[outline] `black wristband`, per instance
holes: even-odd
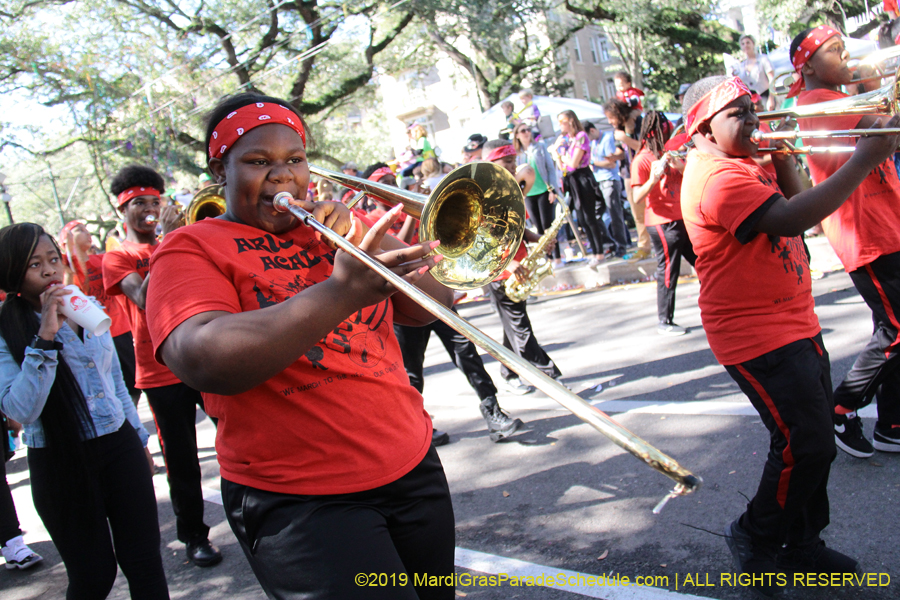
[[[63,344],[60,342],[54,340],[50,341],[46,340],[37,335],[33,339],[31,345],[33,348],[45,351],[56,350],[62,350]]]

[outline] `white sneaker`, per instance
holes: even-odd
[[[518,376],[505,381],[505,386],[509,392],[519,395],[525,395],[535,391],[534,387],[525,383]]]
[[[6,570],[18,569],[23,570],[28,569],[34,566],[43,559],[40,555],[34,552],[25,544],[22,536],[18,536],[8,541],[6,545],[0,550],[6,561]]]
[[[686,329],[673,323],[660,323],[657,330],[658,334],[666,336],[679,336],[683,335],[687,333]]]

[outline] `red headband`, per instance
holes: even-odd
[[[727,105],[743,95],[750,95],[750,91],[740,78],[735,77],[725,81],[718,85],[705,95],[688,111],[685,121],[688,136],[693,136],[700,124],[710,119]]]
[[[59,235],[59,239],[60,243],[66,243],[68,233],[73,230],[76,226],[80,225],[84,225],[84,222],[79,220],[74,220],[65,224],[61,230]]]
[[[515,156],[517,153],[513,145],[508,143],[507,145],[500,146],[492,150],[487,157],[486,160],[492,162],[508,156]]]
[[[367,179],[374,182],[378,182],[385,177],[389,175],[394,175],[393,171],[388,167],[381,167],[372,173]]]
[[[797,50],[792,58],[792,64],[798,74],[801,74],[800,78],[792,84],[787,95],[788,99],[800,93],[804,88],[804,80],[801,73],[801,69],[809,60],[822,44],[832,37],[842,35],[839,31],[827,26],[820,25],[812,30],[810,32],[799,45]]]
[[[279,104],[258,102],[241,107],[230,113],[221,121],[217,124],[212,134],[208,151],[210,158],[221,158],[225,153],[245,132],[261,125],[274,124],[282,124],[289,127],[299,134],[305,148],[306,140],[306,134],[301,122],[293,111]]]
[[[117,196],[119,209],[123,208],[124,205],[134,198],[141,196],[154,196],[158,198],[160,197],[160,192],[156,189],[152,187],[144,187],[137,186],[126,189]]]

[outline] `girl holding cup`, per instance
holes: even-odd
[[[58,245],[38,224],[22,223],[0,229],[0,287],[10,293],[0,308],[0,411],[24,424],[34,505],[66,567],[69,580],[67,598],[106,598],[116,577],[117,561],[128,580],[132,598],[169,598],[160,552],[160,538],[155,495],[144,453],[148,435],[141,423],[123,381],[120,366],[109,332],[97,336],[62,317],[62,306],[72,292],[63,286],[63,267]]]

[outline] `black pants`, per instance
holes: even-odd
[[[120,362],[124,381],[129,393],[136,406],[141,392],[135,388],[135,376],[136,362],[134,350],[134,343],[132,334],[130,331],[113,338],[114,345]]]
[[[368,491],[336,495],[304,496],[268,492],[222,480],[221,487],[226,516],[256,576],[268,597],[278,599],[331,600],[453,600],[454,586],[413,586],[415,575],[448,576],[454,573],[455,524],[448,485],[436,450],[432,447],[419,465],[397,481]]]
[[[560,377],[561,373],[550,357],[538,343],[528,316],[525,301],[519,302],[514,302],[505,294],[505,281],[493,281],[488,286],[491,297],[492,304],[500,317],[504,332],[503,345],[514,352],[552,378]],[[507,381],[519,375],[501,363],[501,374]]]
[[[658,316],[660,324],[673,324],[676,291],[682,256],[693,266],[696,260],[696,256],[686,230],[683,220],[679,220],[647,227],[658,263],[658,267],[656,272]]]
[[[11,492],[6,476],[6,464],[4,452],[0,449],[0,476],[2,476],[2,481],[0,481],[0,547],[5,546],[6,542],[22,534]],[[0,442],[7,443],[7,439],[5,435]],[[0,431],[5,433],[5,429],[0,426]]]
[[[869,404],[873,397],[877,397],[878,421],[880,426],[889,428],[893,425],[900,425],[900,354],[898,335],[900,328],[900,252],[879,257],[871,263],[849,273],[856,288],[873,313],[874,332],[863,352],[857,358],[851,370],[834,392],[835,404],[855,411]]]
[[[89,466],[89,478],[95,500],[91,505],[93,510],[76,518],[67,518],[55,511],[53,498],[70,498],[73,484],[54,474],[60,471],[52,466],[49,450],[29,448],[28,457],[34,505],[66,567],[69,583],[66,597],[70,600],[105,599],[112,588],[117,572],[117,561],[128,581],[132,599],[165,599],[169,597],[160,551],[160,535],[155,495],[145,455],[136,433],[127,420],[119,431],[83,443]]]
[[[617,256],[621,256],[626,253],[629,240],[629,233],[625,223],[623,193],[623,185],[620,179],[597,182],[599,196],[605,204],[609,212],[610,220],[610,226],[607,231],[615,245],[614,251]]]
[[[564,178],[565,187],[571,195],[574,208],[577,213],[579,225],[583,227],[588,235],[591,251],[595,255],[602,256],[604,251],[603,245],[607,242],[614,243],[604,223],[597,213],[598,201],[596,182],[590,169],[585,167],[574,171]]]
[[[412,386],[422,394],[424,386],[423,363],[428,342],[432,331],[438,335],[456,367],[464,373],[470,385],[474,389],[481,400],[497,394],[497,389],[488,373],[474,343],[442,321],[436,320],[431,324],[421,327],[414,327],[395,324],[394,330],[400,346],[405,368]]]
[[[537,195],[525,197],[526,210],[537,230],[538,234],[543,235],[545,231],[549,229],[555,219],[555,205],[549,202],[549,191]],[[560,258],[560,252],[558,246],[554,246],[553,255],[554,258]]]
[[[836,454],[833,427],[833,402],[829,359],[819,333],[813,338],[799,340],[739,365],[726,366],[727,371],[748,397],[769,431],[770,447],[757,492],[741,519],[741,526],[747,530],[755,542],[773,550],[785,543],[796,545],[812,542],[829,523],[829,506],[826,488],[831,464]]]
[[[204,503],[201,487],[201,470],[199,462],[195,424],[197,406],[203,409],[202,394],[182,383],[162,387],[145,389],[157,429],[166,467],[172,505],[176,520],[177,539],[185,543],[199,542],[208,538],[209,527],[203,521]]]

